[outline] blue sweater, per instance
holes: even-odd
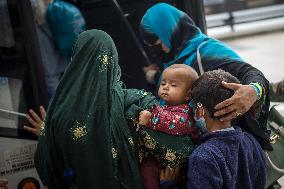
[[[235,130],[227,131],[218,131],[206,134],[201,137],[202,144],[199,145],[189,157],[189,167],[187,189],[216,189],[220,188],[227,189],[261,189],[265,187],[266,173],[265,161],[262,149],[253,136],[245,132],[242,132],[240,128],[236,127]]]

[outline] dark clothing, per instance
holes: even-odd
[[[235,130],[229,131],[218,131],[206,134],[201,137],[200,141],[202,144],[195,149],[189,158],[189,167],[187,189],[207,189],[211,188],[214,189],[218,188],[231,189],[260,189],[265,187],[266,173],[265,161],[263,152],[260,146],[256,141],[253,136],[245,132],[242,132],[238,126]]]
[[[272,148],[269,142],[269,133],[266,128],[270,102],[269,97],[269,83],[261,72],[252,66],[248,64],[232,49],[224,43],[215,39],[209,37],[202,33],[187,14],[170,5],[163,3],[159,3],[147,10],[141,21],[141,31],[143,40],[149,44],[153,43],[153,36],[157,37],[170,49],[170,53],[174,53],[174,58],[167,62],[162,62],[164,68],[177,63],[185,64],[192,67],[198,71],[197,58],[197,50],[199,47],[199,50],[204,71],[208,71],[217,69],[221,69],[228,72],[238,78],[242,84],[258,83],[262,86],[263,90],[262,96],[249,111],[241,117],[236,125],[240,125],[246,130],[253,134],[264,149],[271,150]],[[160,77],[155,76],[156,79]]]
[[[154,158],[147,158],[143,160],[141,164],[141,174],[143,182],[144,188],[145,189],[160,189],[160,174],[161,166],[160,166],[158,161]]]

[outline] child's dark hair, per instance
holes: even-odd
[[[240,83],[240,81],[235,77],[229,73],[224,71],[220,69],[217,70],[215,70],[206,72],[195,81],[192,86],[192,90],[191,92],[192,98],[195,102],[199,102],[207,109],[209,113],[211,118],[221,118],[219,117],[215,117],[213,112],[217,111],[214,108],[217,104],[233,96],[234,92],[235,91],[225,88],[220,82],[224,81],[228,83]]]

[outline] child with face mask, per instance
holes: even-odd
[[[198,79],[198,75],[195,70],[189,66],[182,64],[175,64],[165,69],[162,75],[158,92],[159,97],[166,102],[166,106],[155,106],[151,109],[140,112],[139,121],[140,127],[138,131],[142,146],[140,153],[142,159],[141,170],[145,189],[160,188],[159,183],[160,185],[159,179],[166,167],[177,170],[185,165],[188,155],[192,152],[195,147],[194,143],[199,136],[199,129],[196,127],[194,119],[194,107],[190,106],[191,97],[190,93],[193,82]]]
[[[215,111],[214,106],[225,99],[230,98],[235,92],[222,86],[222,81],[233,83],[239,83],[239,80],[229,73],[222,70],[215,70],[204,73],[193,85],[191,93],[194,101],[199,103],[199,111],[197,111],[198,116],[204,117],[208,132],[200,137],[198,146],[189,157],[188,168],[188,176],[187,189],[211,188],[223,188],[240,189],[244,188],[249,189],[258,188],[260,189],[265,187],[266,171],[264,155],[260,145],[252,135],[240,129],[241,125],[234,124],[229,121],[219,121],[220,117],[213,116]]]

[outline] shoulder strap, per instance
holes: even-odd
[[[204,72],[204,71],[201,58],[200,52],[199,49],[208,41],[203,41],[197,48],[197,61],[200,73],[201,76]]]

